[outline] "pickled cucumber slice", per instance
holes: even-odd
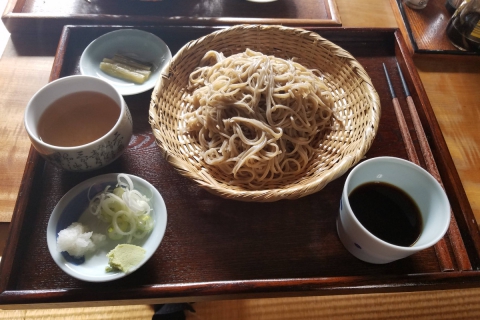
[[[125,55],[119,54],[115,54],[113,58],[114,61],[128,65],[137,69],[143,70],[150,71],[152,70],[153,66],[151,63],[138,60]]]
[[[138,70],[132,68],[126,65],[118,63],[114,63],[108,62],[107,58],[107,62],[103,61],[100,64],[100,69],[106,73],[112,76],[129,81],[139,84],[143,84],[149,77],[151,72],[149,71],[141,70],[141,72],[137,72]]]
[[[148,77],[150,76],[151,72],[150,70],[146,70],[137,68],[133,66],[116,61],[112,59],[106,58],[104,58],[103,61],[104,62],[116,65],[129,71],[142,74]]]

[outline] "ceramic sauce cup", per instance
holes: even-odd
[[[91,76],[75,75],[58,79],[49,83],[38,91],[31,99],[26,108],[24,119],[25,128],[34,147],[43,158],[55,165],[69,171],[88,171],[104,167],[119,157],[124,151],[128,145],[132,135],[132,120],[130,112],[123,98],[113,86],[104,80]],[[111,127],[107,126],[101,136],[92,141],[78,145],[68,146],[57,145],[45,142],[41,136],[39,126],[42,116],[53,103],[69,95],[78,94],[76,100],[82,100],[85,92],[91,95],[103,94],[108,101],[115,113],[111,120]],[[103,108],[104,104],[100,104],[94,108]],[[92,118],[95,123],[96,117]]]
[[[443,237],[449,226],[450,220],[450,205],[444,190],[434,177],[422,168],[406,160],[390,157],[379,157],[364,161],[355,167],[347,177],[342,194],[339,215],[337,219],[337,230],[340,240],[348,251],[357,258],[370,263],[382,264],[401,259],[434,245]],[[389,186],[405,194],[415,203],[419,213],[418,238],[416,235],[412,244],[398,245],[384,240],[390,237],[394,240],[393,234],[399,232],[399,237],[406,236],[401,228],[406,225],[395,221],[390,215],[382,214],[379,219],[386,218],[380,225],[380,229],[375,230],[377,221],[368,221],[384,208],[377,207],[368,213],[371,207],[353,206],[357,209],[358,217],[352,206],[354,202],[354,191],[361,186],[366,193],[371,186],[377,187],[381,184]],[[374,207],[383,203],[376,194],[373,198]],[[367,212],[363,217],[360,213],[365,207]],[[410,223],[412,219],[410,216],[406,221]],[[383,232],[383,240],[378,236]],[[360,200],[367,199],[364,194]],[[400,201],[401,206],[407,201]],[[388,208],[387,213],[392,212]]]

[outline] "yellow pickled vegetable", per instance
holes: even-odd
[[[112,58],[114,59],[104,58],[100,65],[100,69],[106,73],[110,75],[124,80],[133,82],[139,84],[141,84],[148,80],[151,74],[152,70],[152,65],[149,63],[145,63],[135,59],[122,55],[117,54]]]
[[[112,76],[119,78],[139,84],[143,84],[147,80],[149,76],[129,70],[117,64],[113,64],[106,62],[100,62],[100,69],[106,73]]]

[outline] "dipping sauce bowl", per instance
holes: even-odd
[[[422,168],[406,160],[392,157],[379,157],[364,161],[355,167],[349,174],[345,183],[341,198],[339,215],[337,219],[337,231],[341,241],[347,250],[357,258],[367,262],[379,264],[388,263],[403,258],[430,247],[437,243],[444,235],[450,225],[450,205],[445,192],[442,187],[432,175]],[[357,187],[372,184],[387,184],[397,188],[409,196],[418,207],[421,223],[418,238],[413,244],[406,246],[392,244],[376,236],[365,227],[360,221],[351,205],[349,197]],[[392,218],[391,233],[399,231],[402,225]],[[391,210],[387,209],[383,212],[389,219]],[[376,212],[370,212],[370,218],[374,217]]]

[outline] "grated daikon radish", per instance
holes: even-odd
[[[103,245],[106,239],[105,235],[100,234],[89,231],[87,227],[82,224],[78,222],[75,222],[65,229],[61,230],[58,234],[57,241],[57,248],[58,252],[66,252],[77,259],[82,257],[86,254],[95,251],[97,247]]]

